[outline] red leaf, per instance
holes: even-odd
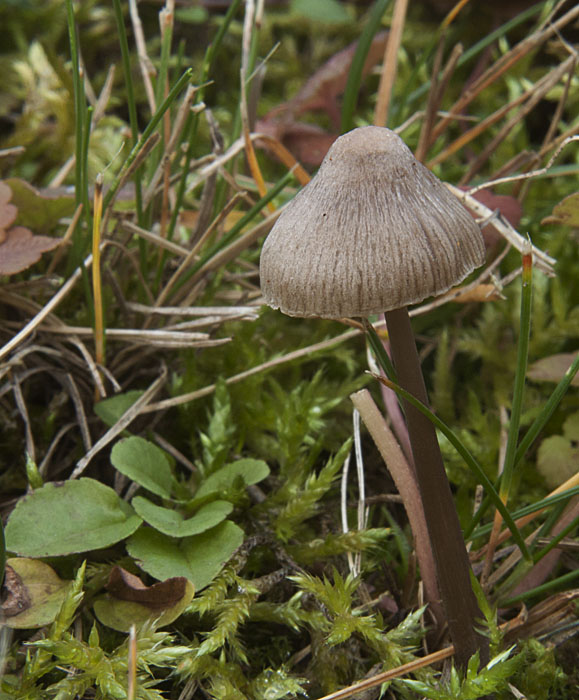
[[[45,236],[35,236],[28,228],[17,226],[6,232],[5,239],[0,245],[0,275],[11,275],[22,271],[38,261],[43,253],[54,249],[60,244],[62,239]]]
[[[490,209],[494,211],[498,209],[501,215],[516,229],[522,216],[522,208],[518,200],[511,196],[505,195],[497,195],[488,189],[484,189],[474,193],[474,198]],[[497,229],[490,223],[482,228],[482,232],[487,250],[492,249],[503,238]],[[460,188],[467,191],[465,186]]]

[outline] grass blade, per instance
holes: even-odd
[[[126,30],[120,0],[113,0],[113,4],[120,45],[123,68],[125,80],[127,99],[127,105],[132,136],[132,142],[134,148],[137,144],[139,136],[139,129],[135,95],[133,86],[129,47]],[[137,220],[139,226],[143,226],[142,196],[142,168],[138,168],[135,174],[135,189]]]
[[[515,466],[516,445],[518,441],[520,421],[527,365],[530,330],[532,294],[532,254],[529,249],[523,253],[522,289],[520,323],[520,328],[513,396],[511,413],[504,464],[499,493],[505,503],[508,498]]]
[[[164,101],[153,116],[140,138],[129,154],[120,173],[115,178],[104,201],[103,209],[106,210],[116,193],[121,181],[123,174],[132,164],[137,156],[139,151],[143,145],[153,133],[166,111],[168,110],[178,96],[192,79],[192,69],[188,69],[184,73],[173,87]]]
[[[374,327],[367,319],[363,318],[362,321],[368,340],[380,365],[390,380],[394,382],[397,381],[395,369]]]
[[[201,270],[206,263],[221,250],[226,247],[245,226],[276,196],[293,180],[294,174],[290,171],[275,184],[238,222],[215,244],[189,269],[175,285],[173,289],[173,295],[186,282],[194,275]]]

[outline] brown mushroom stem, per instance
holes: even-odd
[[[457,514],[433,424],[424,415],[408,402],[403,402],[406,416],[418,483],[434,556],[439,588],[448,623],[450,634],[456,650],[457,665],[465,668],[471,655],[479,651],[481,664],[487,664],[489,656],[488,640],[474,629],[478,625],[482,615],[472,589],[470,577],[470,566]],[[394,364],[399,384],[418,399],[428,405],[428,399],[407,308],[390,310],[385,313]]]

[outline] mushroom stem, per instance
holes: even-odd
[[[456,650],[457,664],[465,669],[469,659],[478,650],[482,666],[488,662],[488,640],[476,632],[475,626],[482,615],[472,589],[470,577],[470,565],[460,525],[433,424],[411,404],[404,402],[404,406],[419,488],[431,542],[440,592],[448,623],[450,634]],[[385,312],[392,354],[399,384],[423,403],[428,404],[428,399],[407,307]]]

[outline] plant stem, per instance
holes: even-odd
[[[469,659],[475,652],[479,651],[481,665],[488,662],[488,641],[476,632],[475,626],[482,615],[472,589],[470,578],[470,566],[458,518],[434,428],[431,422],[406,400],[404,405],[420,493],[431,540],[440,593],[447,618],[450,634],[456,650],[457,664],[465,669]],[[422,402],[428,404],[428,399],[408,313],[406,307],[385,313],[394,363],[400,385]]]

